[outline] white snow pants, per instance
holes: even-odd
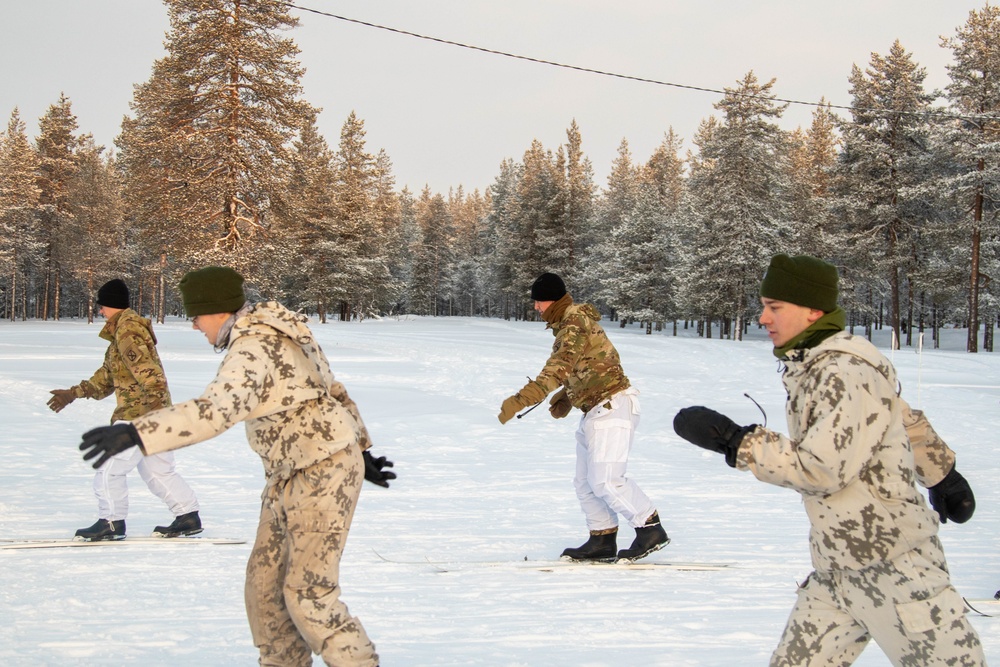
[[[112,521],[122,520],[127,517],[129,504],[126,474],[138,467],[140,476],[151,492],[166,504],[175,517],[199,510],[199,506],[193,491],[186,482],[175,470],[173,451],[144,456],[139,447],[133,447],[112,457],[96,472],[93,485],[98,502],[98,517]]]
[[[576,473],[574,485],[590,531],[600,531],[617,527],[619,514],[634,527],[642,526],[655,510],[651,501],[634,481],[626,477],[626,468],[635,430],[640,421],[640,407],[637,389],[629,388],[613,396],[609,401],[595,407],[583,415],[576,433],[577,449]]]

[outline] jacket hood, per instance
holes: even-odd
[[[313,339],[312,334],[307,325],[308,319],[306,315],[294,312],[274,300],[251,305],[244,315],[237,312],[237,317],[229,337],[230,342],[243,335],[251,334],[263,327],[271,328],[295,341],[300,345],[309,344]]]
[[[127,308],[118,313],[106,322],[99,335],[103,339],[110,341],[114,339],[114,332],[127,320],[146,329],[150,336],[154,345],[158,342],[153,329],[151,319],[142,317],[130,308]]]
[[[788,355],[789,361],[800,361],[807,366],[827,353],[846,353],[859,358],[873,367],[894,386],[898,384],[895,370],[885,356],[872,344],[864,338],[842,331],[826,339],[814,348],[794,351]]]

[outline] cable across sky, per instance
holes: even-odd
[[[972,121],[993,120],[1000,120],[998,116],[987,114],[959,114],[940,108],[929,108],[918,111],[862,108],[825,102],[812,102],[771,96],[747,94],[732,90],[723,90],[707,87],[671,82],[574,65],[474,45],[428,35],[340,15],[307,7],[289,2],[284,2],[285,6],[329,18],[432,42],[529,62],[576,71],[655,85],[720,95],[735,95],[755,99],[762,99],[792,105],[797,105],[828,109],[836,109],[851,112],[861,112],[882,115],[930,116]]]

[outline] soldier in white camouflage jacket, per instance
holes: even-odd
[[[952,585],[938,531],[939,520],[967,521],[975,507],[970,487],[954,467],[954,456],[918,412],[912,412],[898,396],[895,369],[869,341],[844,332],[845,312],[837,306],[837,269],[814,257],[778,255],[773,257],[760,289],[763,312],[760,318],[774,344],[776,356],[786,364],[783,380],[788,396],[786,407],[789,437],[755,425],[739,426],[725,416],[702,406],[683,408],[674,419],[675,432],[694,444],[724,454],[728,465],[752,472],[760,480],[799,491],[810,521],[810,548],[814,570],[800,589],[781,640],[770,661],[773,667],[851,665],[872,638],[896,666],[947,665],[969,667],[986,665],[980,640],[965,616],[964,601]],[[915,484],[927,484],[936,513],[929,508]],[[920,443],[920,464],[916,463],[906,428]]]
[[[360,621],[351,615],[340,597],[339,564],[364,478],[386,488],[395,474],[387,470],[393,463],[369,455],[369,437],[356,407],[342,384],[334,379],[327,360],[306,324],[307,318],[274,302],[246,303],[242,276],[227,267],[209,267],[186,274],[179,285],[187,315],[216,349],[227,350],[216,376],[199,398],[145,415],[128,424],[95,429],[83,435],[84,459],[98,458],[95,467],[118,451],[137,445],[146,453],[168,451],[206,440],[244,421],[249,445],[262,459],[266,481],[258,530],[246,573],[246,606],[254,643],[260,650],[260,665],[310,666],[315,652],[329,665],[341,667],[375,667],[379,658]]]

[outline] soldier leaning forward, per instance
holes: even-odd
[[[773,257],[760,289],[763,310],[760,320],[774,343],[776,356],[786,364],[783,380],[788,396],[786,408],[789,437],[755,425],[742,427],[717,412],[699,406],[682,409],[673,420],[677,433],[694,444],[724,454],[729,465],[752,472],[760,480],[799,491],[810,521],[810,547],[814,571],[800,588],[781,640],[770,661],[773,667],[851,665],[872,638],[895,665],[985,665],[980,639],[965,616],[963,599],[952,585],[938,533],[939,518],[926,504],[915,483],[933,484],[931,498],[941,515],[963,522],[975,508],[968,485],[954,469],[954,458],[941,448],[922,451],[922,470],[919,474],[907,434],[908,425],[916,438],[922,416],[910,412],[896,392],[896,373],[890,362],[867,340],[845,333],[845,312],[837,306],[837,269],[815,257],[778,255]],[[940,468],[952,464],[946,476]]]
[[[102,364],[91,377],[68,389],[52,389],[48,405],[56,414],[78,398],[101,400],[114,393],[117,401],[110,422],[131,420],[156,409],[171,405],[171,398],[164,370],[156,348],[156,338],[150,320],[142,317],[129,307],[130,293],[124,281],[115,278],[98,289],[97,304],[101,315],[108,320],[98,335],[109,343]],[[113,457],[94,474],[93,489],[98,501],[98,519],[93,525],[76,531],[76,537],[89,541],[125,539],[129,504],[127,474],[137,468],[147,487],[169,507],[175,519],[167,526],[156,526],[153,534],[165,537],[194,534],[202,531],[198,501],[192,489],[176,471],[173,452],[150,453],[146,455],[135,447]]]
[[[516,394],[504,400],[498,417],[501,423],[509,421],[518,410],[541,402],[551,392],[559,388],[550,401],[550,412],[554,418],[564,418],[576,407],[582,412],[576,434],[577,456],[574,483],[590,534],[583,546],[564,549],[563,559],[586,561],[638,560],[664,547],[669,541],[654,505],[634,480],[626,476],[629,455],[640,416],[638,393],[631,385],[621,365],[619,355],[599,323],[600,315],[591,304],[575,304],[560,276],[544,272],[531,286],[531,296],[534,306],[555,336],[552,352],[542,371]],[[635,538],[628,549],[617,550],[618,514],[623,517],[635,528]]]
[[[216,349],[227,350],[216,376],[199,398],[142,416],[131,424],[97,428],[83,435],[84,459],[99,457],[95,466],[119,450],[137,445],[146,453],[172,450],[206,440],[243,421],[251,448],[262,458],[266,479],[256,540],[248,563],[245,588],[247,613],[261,665],[312,665],[312,653],[318,653],[329,666],[373,667],[379,658],[360,621],[350,615],[340,598],[339,564],[364,478],[386,487],[395,474],[381,469],[392,463],[370,457],[368,435],[356,407],[343,386],[334,379],[327,360],[306,324],[306,318],[274,302],[247,304],[241,276],[230,268],[211,267],[187,273],[179,285],[187,315]]]

